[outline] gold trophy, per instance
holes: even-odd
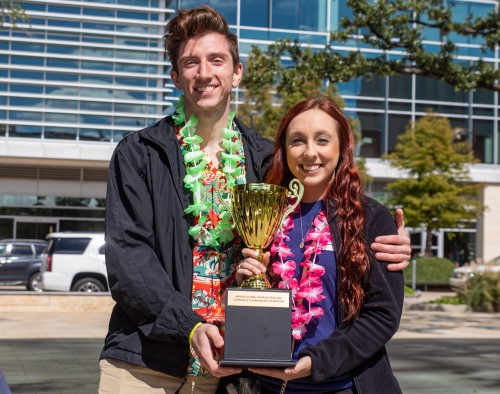
[[[256,250],[261,258],[264,249],[269,245],[283,221],[299,204],[303,194],[303,186],[296,178],[289,183],[289,190],[281,186],[263,183],[251,183],[233,186],[231,190],[231,211],[234,223],[242,239],[248,248]],[[246,287],[264,289],[271,287],[264,274],[248,276],[242,283],[240,287]]]
[[[247,276],[240,286],[226,289],[225,302],[225,342],[223,359],[218,362],[222,366],[284,368],[296,365],[291,356],[292,341],[291,330],[291,319],[292,295],[290,289],[272,289],[264,274]],[[232,215],[234,224],[246,246],[258,252],[260,258],[264,250],[271,242],[286,216],[295,210],[303,195],[303,185],[295,178],[290,182],[289,189],[276,185],[261,183],[252,183],[233,186],[230,191],[231,197],[231,206],[227,206]]]

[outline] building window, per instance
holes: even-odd
[[[324,11],[326,8],[326,0],[298,0],[291,2],[288,0],[272,0],[272,9],[271,20],[272,28],[277,28],[295,30],[322,32],[326,32],[326,14]]]
[[[202,4],[206,4],[211,6],[219,12],[226,18],[229,23],[233,25],[237,23],[236,15],[237,11],[237,1],[219,0],[206,0],[202,1],[198,0],[180,0],[180,8],[184,9],[193,8],[198,6]]]
[[[394,151],[396,147],[398,140],[398,136],[405,132],[411,124],[410,125],[411,118],[409,115],[389,114],[388,129],[388,154]]]
[[[269,0],[241,0],[240,22],[242,26],[261,27],[268,28],[270,23],[269,16]]]
[[[384,117],[382,113],[362,112],[357,113],[360,122],[362,143],[360,152],[361,156],[371,158],[379,158],[383,152],[383,141]]]
[[[486,120],[474,119],[473,124],[472,140],[474,155],[483,163],[493,164],[493,151],[494,147],[493,142],[493,122]]]

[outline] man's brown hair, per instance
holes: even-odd
[[[166,53],[171,62],[173,70],[178,73],[178,69],[179,47],[184,40],[197,36],[213,33],[217,33],[223,35],[226,39],[235,67],[240,63],[238,47],[238,41],[236,35],[230,32],[227,20],[219,13],[211,7],[206,4],[196,8],[184,10],[178,10],[177,15],[167,23],[165,33],[163,39]]]

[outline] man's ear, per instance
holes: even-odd
[[[180,90],[183,90],[181,82],[179,76],[179,75],[172,67],[170,74],[172,81],[175,87]]]
[[[232,85],[233,88],[237,87],[241,81],[243,73],[243,67],[241,63],[239,63],[236,67],[233,74]]]

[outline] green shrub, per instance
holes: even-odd
[[[479,312],[500,312],[500,273],[493,273],[477,273],[468,280],[466,288],[463,294],[469,307],[474,311]]]
[[[404,295],[412,295],[416,294],[416,291],[410,287],[405,285],[404,288]]]
[[[449,285],[449,280],[454,268],[454,264],[449,259],[434,257],[418,257],[416,260],[416,282],[417,286],[425,285]],[[404,271],[405,284],[412,284],[412,261],[409,266]]]
[[[436,300],[431,301],[428,303],[435,304],[456,305],[462,305],[466,303],[466,301],[462,295],[460,294],[455,294],[457,295],[449,296],[443,296],[440,298]]]

